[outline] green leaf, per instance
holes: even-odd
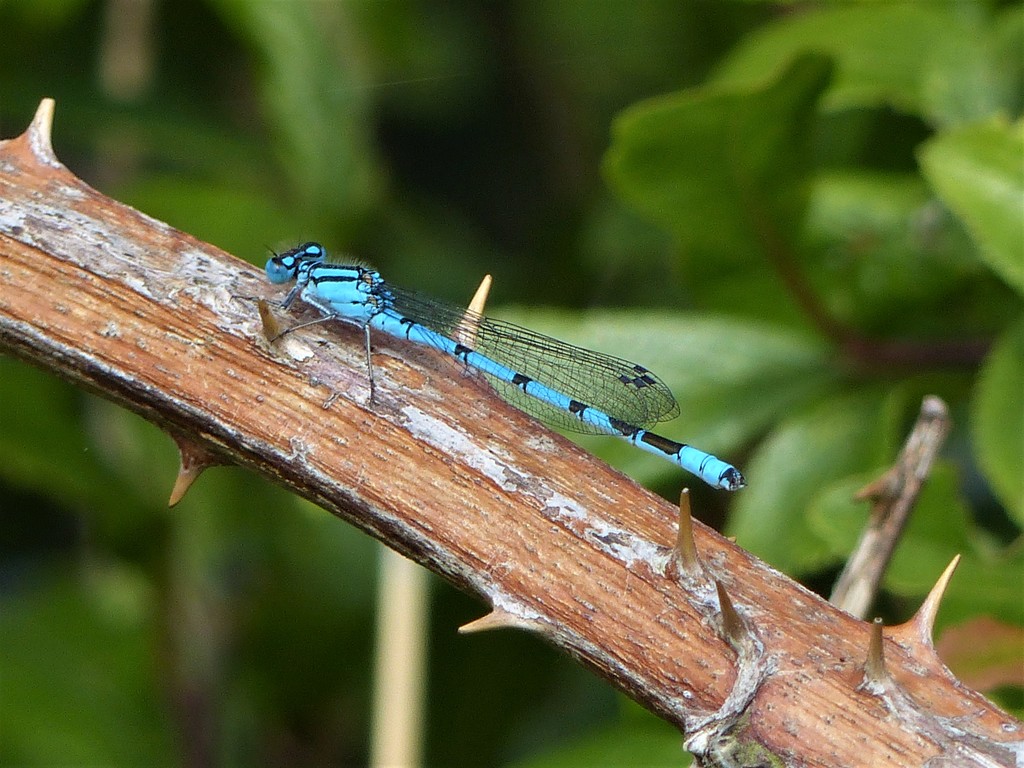
[[[751,34],[730,54],[714,80],[720,86],[738,87],[757,81],[767,73],[776,72],[796,55],[810,49],[835,57],[837,74],[823,101],[823,108],[832,111],[887,105],[943,125],[974,119],[1008,106],[1012,97],[1011,76],[997,67],[986,27],[953,4],[931,3],[850,4],[790,15]]]
[[[873,470],[884,464],[896,425],[900,393],[890,394],[887,389],[878,388],[832,397],[790,414],[762,443],[745,468],[748,487],[739,493],[727,533],[736,537],[739,544],[773,565],[792,574],[805,573],[835,560],[829,541],[818,534],[808,515],[823,494],[828,494],[833,483],[841,482],[848,487],[847,476]]]
[[[871,474],[855,474],[831,484],[810,503],[807,512],[807,520],[808,530],[818,537],[827,548],[830,555],[837,560],[842,560],[848,555],[856,543],[868,519],[869,502],[855,500],[855,494],[872,479]]]
[[[774,79],[754,87],[722,86],[689,90],[642,102],[623,111],[613,123],[613,140],[602,164],[611,187],[627,202],[651,220],[668,227],[685,247],[714,252],[720,259],[743,262],[791,237],[802,215],[806,194],[804,178],[808,162],[808,133],[818,95],[825,89],[830,71],[829,61],[819,56],[803,56]],[[715,268],[728,268],[719,260]]]
[[[980,467],[1008,512],[1020,526],[1024,528],[1024,321],[1020,321],[1007,331],[997,342],[981,370],[973,397],[971,418],[973,438]]]
[[[920,151],[920,162],[925,176],[943,200],[965,223],[990,267],[1018,292],[1024,295],[1024,121],[1011,125],[999,118],[973,124],[939,135],[925,144]]]
[[[943,313],[949,308],[950,296],[965,293],[967,286],[988,286],[992,273],[975,257],[972,243],[957,219],[935,200],[926,183],[915,174],[884,173],[861,170],[845,170],[820,173],[814,181],[805,228],[807,251],[812,254],[803,270],[831,315],[849,325],[891,335],[897,326],[906,333],[936,336],[943,330],[963,335],[979,325],[987,332],[990,326],[983,322],[1004,323],[1003,301],[967,301],[973,312]],[[988,287],[1002,291],[1002,285]]]

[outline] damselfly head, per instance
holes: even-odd
[[[326,252],[322,245],[314,242],[308,242],[297,247],[271,257],[268,261],[265,268],[266,274],[271,283],[278,284],[287,282],[296,278],[300,265],[310,262],[322,262],[326,257]]]

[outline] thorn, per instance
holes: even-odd
[[[52,127],[55,108],[55,101],[51,98],[42,99],[26,134],[30,148],[36,159],[48,165],[56,167],[63,167],[57,158],[52,147]]]
[[[859,617],[865,616],[921,491],[950,427],[949,411],[942,400],[933,396],[925,396],[919,415],[895,463],[877,479],[860,489],[854,498],[870,501],[872,506],[866,526],[832,590],[830,602],[842,609]]]
[[[938,579],[919,609],[909,621],[892,629],[912,645],[923,645],[934,650],[933,637],[934,623],[944,594],[960,560],[959,554],[952,559]]]
[[[864,666],[864,680],[862,686],[880,686],[886,684],[890,679],[886,666],[884,654],[884,648],[883,623],[881,618],[875,618],[872,624],[868,652]]]
[[[493,281],[491,275],[485,275],[468,306],[467,310],[454,332],[458,342],[468,347],[473,348],[476,342],[476,337],[480,320],[484,314],[486,303]]]
[[[940,576],[912,620],[917,626],[921,636],[931,642],[934,624],[942,599],[962,556],[957,553]]]
[[[222,465],[224,462],[214,456],[205,448],[183,437],[173,436],[179,451],[180,463],[180,468],[168,501],[168,506],[173,507],[181,500],[192,484],[205,469],[212,466]]]
[[[695,576],[703,574],[703,569],[699,559],[694,539],[689,489],[684,487],[680,496],[678,528],[676,543],[672,551],[673,559],[680,573],[690,576]]]
[[[859,489],[853,495],[853,500],[858,501],[877,502],[883,499],[891,498],[898,489],[899,481],[899,474],[893,467]]]
[[[721,582],[715,580],[721,610],[722,634],[734,649],[739,650],[746,642],[748,638],[748,633],[746,628]]]
[[[261,298],[257,300],[257,307],[261,319],[263,332],[268,342],[273,342],[282,335],[283,331],[282,327],[277,319],[273,314],[269,304],[265,299]]]
[[[484,315],[486,303],[493,281],[492,276],[488,274],[484,276],[468,307],[469,311],[476,313],[478,315]]]
[[[516,616],[502,609],[494,609],[489,613],[458,628],[458,633],[467,634],[498,629],[518,629],[530,631],[538,631],[540,627],[538,622]]]

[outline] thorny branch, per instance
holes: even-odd
[[[918,495],[949,430],[949,418],[946,406],[939,398],[930,396],[924,399],[919,417],[895,465],[882,476],[858,492],[857,498],[872,501],[872,508],[868,524],[837,582],[830,599],[832,603],[857,616],[864,617],[877,590]]]
[[[0,348],[128,407],[160,425],[184,445],[193,471],[213,460],[244,465],[287,486],[488,602],[493,611],[476,628],[512,626],[538,633],[695,738],[689,744],[707,764],[821,766],[1012,765],[1023,748],[1021,725],[951,677],[931,647],[929,611],[885,633],[871,685],[863,685],[871,629],[697,523],[690,546],[678,528],[692,523],[679,511],[497,399],[474,379],[444,375],[451,360],[380,338],[375,363],[382,372],[374,405],[367,398],[360,343],[345,328],[309,328],[268,345],[253,304],[237,297],[267,295],[264,281],[252,266],[106,197],[78,179],[54,157],[48,136],[53,103],[45,101],[27,134],[0,145]],[[327,331],[337,343],[317,344]]]

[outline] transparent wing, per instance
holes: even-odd
[[[504,321],[494,320],[404,289],[387,286],[385,300],[400,314],[428,328],[464,344],[499,363],[566,395],[636,427],[647,428],[678,415],[679,407],[669,388],[660,379],[643,367],[625,360],[569,344]],[[582,422],[573,415],[524,393],[519,387],[491,376],[487,377],[502,397],[517,407],[554,426],[571,431],[598,433],[602,430]]]

